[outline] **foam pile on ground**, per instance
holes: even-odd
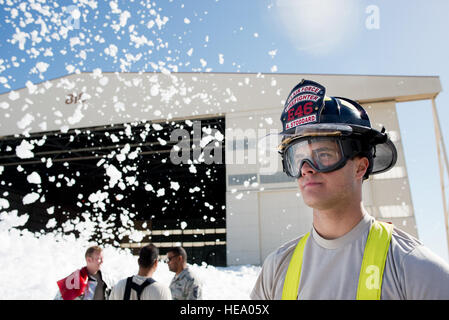
[[[57,290],[56,281],[64,277],[85,264],[84,253],[90,243],[85,239],[59,235],[55,233],[43,234],[38,236],[26,230],[20,230],[15,227],[25,224],[27,216],[18,216],[13,212],[1,212],[0,217],[0,268],[2,272],[0,279],[0,299],[53,299]],[[249,299],[249,294],[256,280],[261,267],[248,265],[227,267],[215,267],[204,264],[190,266],[203,282],[203,299]],[[104,253],[105,261],[103,267],[103,271],[108,273],[115,282],[137,272],[137,258],[128,251],[106,246]],[[168,270],[167,265],[161,261],[154,276],[156,280],[168,285],[174,274]]]

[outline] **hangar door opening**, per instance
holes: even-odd
[[[142,122],[100,127],[70,130],[66,132],[47,132],[21,136],[0,137],[0,197],[2,201],[2,210],[17,211],[18,216],[28,214],[28,219],[22,228],[43,234],[54,231],[66,234],[89,234],[91,240],[101,244],[107,243],[131,249],[136,255],[140,247],[150,242],[158,246],[163,256],[170,247],[181,245],[186,249],[190,263],[206,263],[218,266],[226,266],[226,182],[224,140],[225,121],[223,117],[160,122]]]

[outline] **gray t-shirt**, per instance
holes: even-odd
[[[299,289],[298,299],[355,299],[357,291],[360,269],[367,237],[374,218],[366,213],[363,218],[350,232],[339,238],[331,240],[324,239],[312,228],[311,235],[307,241],[305,248]],[[393,231],[390,247],[388,253],[382,282],[381,299],[385,300],[400,299],[449,299],[449,265],[442,259],[423,246],[420,241],[395,227]],[[285,244],[266,258],[258,278],[250,296],[253,300],[278,300],[282,299],[282,293],[285,276],[294,250],[302,236]]]

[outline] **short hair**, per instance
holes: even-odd
[[[157,260],[159,255],[159,251],[157,247],[156,246],[152,244],[148,244],[140,249],[138,261],[139,266],[143,268],[148,268],[152,267]]]
[[[100,247],[95,245],[96,246],[92,246],[87,249],[85,253],[85,258],[90,257],[94,254],[93,253],[97,252],[99,253],[103,251],[104,250]]]
[[[182,257],[184,261],[187,261],[187,254],[184,248],[179,246],[177,247],[175,247],[168,250],[168,252],[172,252],[174,254]]]

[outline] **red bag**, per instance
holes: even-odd
[[[87,286],[88,280],[88,272],[86,267],[83,268],[74,272],[70,275],[58,281],[57,282],[63,300],[73,300],[83,294]]]

